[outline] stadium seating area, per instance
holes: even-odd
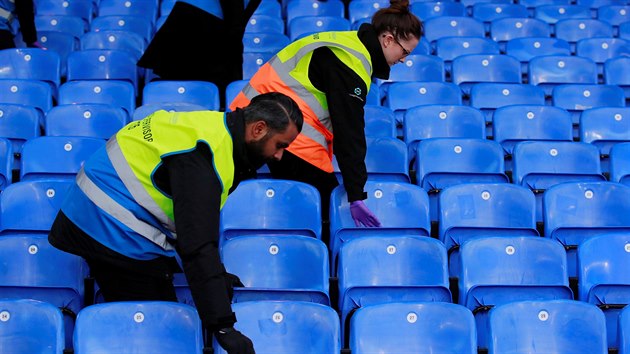
[[[322,226],[320,199],[316,188],[297,182],[260,178],[242,183],[223,207],[220,246],[226,269],[240,277],[246,287],[235,289],[236,327],[253,339],[257,353],[610,353],[630,354],[630,130],[630,0],[410,0],[412,11],[423,21],[425,34],[417,48],[392,70],[390,80],[374,80],[365,110],[368,157],[367,204],[384,225],[380,228],[357,228],[352,221],[343,184],[331,194],[330,225]],[[26,47],[17,35],[18,48],[0,50],[0,352],[35,353],[203,353],[213,346],[216,353],[225,353],[203,330],[184,278],[175,278],[180,303],[140,302],[102,304],[83,259],[54,249],[45,238],[66,191],[84,161],[118,129],[157,110],[223,110],[246,81],[233,82],[226,90],[227,102],[220,102],[216,85],[198,81],[163,81],[135,65],[176,0],[35,0],[38,40],[47,50]],[[263,0],[245,29],[243,74],[245,80],[278,51],[293,40],[320,31],[355,30],[379,9],[389,6],[388,0]],[[330,243],[322,242],[322,227],[330,227]]]

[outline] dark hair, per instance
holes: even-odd
[[[420,39],[423,34],[423,25],[416,15],[411,12],[409,6],[409,0],[390,0],[390,6],[379,10],[373,15],[371,23],[378,35],[388,31],[392,33],[395,38],[408,40],[412,36]]]
[[[272,132],[284,132],[289,124],[289,120],[293,121],[297,127],[298,132],[301,132],[303,121],[303,115],[298,105],[293,99],[286,95],[278,92],[271,92],[255,96],[251,101],[249,105],[243,108],[245,124],[261,120],[265,122]]]

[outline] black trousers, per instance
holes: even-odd
[[[11,48],[15,48],[16,46],[15,47],[14,37],[12,33],[6,30],[0,30],[0,50],[5,49]]]

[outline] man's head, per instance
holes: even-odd
[[[245,122],[245,141],[250,161],[258,168],[269,160],[280,160],[284,151],[300,132],[303,124],[303,115],[295,101],[282,93],[273,92],[259,95],[253,98],[248,106],[243,109]]]

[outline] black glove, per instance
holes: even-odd
[[[231,327],[219,330],[215,332],[215,337],[222,348],[226,350],[228,354],[255,354],[253,344],[251,340],[240,332]]]
[[[234,287],[244,287],[244,285],[241,281],[239,277],[233,274],[226,272],[225,271],[225,276],[224,276],[226,284],[226,288],[228,292],[228,296],[231,302],[231,299],[232,301],[234,291],[233,290]]]

